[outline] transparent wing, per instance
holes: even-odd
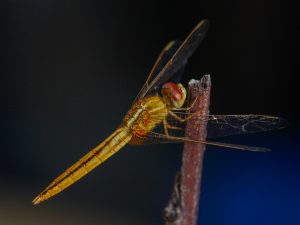
[[[195,114],[191,118],[196,123],[207,123],[207,138],[212,138],[253,133],[264,132],[268,131],[281,129],[287,126],[288,124],[286,120],[282,118],[273,116],[265,115],[210,115],[206,117],[199,117]],[[169,115],[167,119],[169,125],[173,127],[177,127],[178,129],[174,129],[171,132],[182,135],[184,131],[185,127],[185,122],[181,122],[173,117]],[[175,112],[175,114],[184,120],[188,117],[190,117],[192,113],[182,112]]]
[[[262,152],[266,152],[271,151],[270,149],[262,147],[251,146],[227,143],[216,142],[212,141],[206,141],[196,140],[190,139],[186,137],[179,137],[167,135],[160,133],[153,132],[149,132],[146,137],[134,137],[134,141],[137,141],[129,143],[134,145],[141,144],[150,144],[173,143],[190,142],[199,143],[214,146],[227,148],[240,150],[247,151]]]
[[[236,135],[254,133],[262,132],[281,129],[287,126],[287,121],[283,118],[265,115],[210,115],[209,118],[207,128],[207,137],[209,138]]]
[[[169,50],[169,53],[174,53],[172,54],[168,54],[168,56],[164,58],[163,63],[158,63],[158,61],[161,61],[159,57],[152,70],[144,86],[143,86],[136,99],[143,98],[146,94],[150,92],[154,89],[167,81],[177,72],[186,65],[188,58],[192,55],[199,45],[203,39],[207,31],[210,23],[206,20],[202,20],[192,31],[182,43],[179,47],[174,44],[171,50],[177,50],[173,52]],[[166,47],[167,51],[168,51],[168,44]],[[156,66],[156,64],[162,66]]]
[[[136,101],[139,97],[142,90],[146,89],[153,80],[157,75],[163,68],[171,58],[181,45],[182,41],[178,40],[173,40],[166,45],[161,52],[153,66],[149,74],[147,79],[140,92],[137,96],[135,100]],[[185,64],[183,64],[181,68],[176,73],[178,78],[177,79],[179,80],[184,70]],[[157,85],[152,89],[157,89],[159,88]]]
[[[210,115],[206,117],[198,117],[196,114],[190,118],[196,123],[207,123],[207,138],[211,138],[228,136],[235,135],[254,133],[262,132],[279,129],[283,128],[287,126],[287,122],[283,118],[265,115]],[[155,144],[159,143],[182,142],[187,140],[187,137],[185,137],[185,129],[186,121],[182,122],[170,115],[167,117],[168,131],[168,135],[166,135],[165,129],[163,124],[158,125],[153,131],[148,133],[146,136],[134,138],[134,144]],[[185,120],[193,114],[185,112],[173,112],[179,117],[183,120]],[[224,145],[224,143],[218,143],[219,146]],[[192,141],[198,141],[197,139]]]
[[[150,72],[145,84],[148,85],[150,84],[157,75],[163,68],[168,62],[174,54],[178,49],[182,43],[182,41],[178,40],[174,40],[170,42],[164,47],[164,48],[157,59],[153,67]]]

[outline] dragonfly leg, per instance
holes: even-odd
[[[191,118],[197,113],[195,112],[193,113],[184,118],[182,118],[174,113],[175,112],[169,111],[169,114],[175,118],[177,120],[183,123],[184,122],[185,122]]]
[[[183,128],[178,127],[170,125],[165,118],[163,121],[164,129],[164,131],[165,135],[170,136],[168,131],[169,129],[176,130],[183,130]]]
[[[168,124],[166,119],[163,120],[164,131],[165,135],[169,136],[168,128]]]
[[[177,130],[185,130],[183,128],[171,125],[167,122],[167,119],[166,121],[166,125],[168,129]]]
[[[169,129],[178,130],[185,130],[183,128],[174,126],[167,124],[167,126]]]

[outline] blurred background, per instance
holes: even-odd
[[[212,75],[211,114],[268,114],[282,116],[289,121],[290,127],[284,130],[261,134],[217,139],[224,142],[270,147],[273,151],[267,154],[235,151],[207,146],[199,214],[199,225],[209,224],[220,225],[261,224],[265,225],[300,224],[300,187],[299,174],[300,170],[298,88],[296,68],[296,45],[298,26],[293,6],[287,1],[258,0],[210,1],[115,1],[64,1],[52,0],[38,1],[2,0],[0,4],[0,94],[1,98],[0,195],[0,225],[81,224],[100,225],[131,224],[146,225],[163,224],[161,212],[169,198],[175,173],[180,167],[182,145],[163,145],[139,147],[128,146],[80,181],[56,197],[38,206],[33,206],[30,201],[55,177],[110,134],[118,125],[137,94],[160,51],[167,42],[175,38],[184,38],[202,18],[210,19],[211,26],[207,36],[197,51],[189,61],[183,81],[185,83],[192,78],[198,78],[207,73]]]

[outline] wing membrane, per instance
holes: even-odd
[[[136,137],[135,136],[136,140],[140,140],[139,144],[143,143],[144,144],[173,143],[190,142],[192,142],[204,144],[214,146],[227,148],[246,151],[262,152],[266,152],[270,151],[270,149],[262,147],[243,145],[228,143],[223,143],[219,142],[195,140],[187,138],[188,137],[177,137],[163,134],[154,132],[149,132],[147,136],[145,137]],[[136,143],[132,143],[130,144],[134,144]]]
[[[202,20],[192,31],[188,36],[172,55],[167,57],[167,62],[161,63],[162,67],[153,66],[158,69],[151,69],[156,72],[152,74],[152,71],[149,76],[150,80],[148,77],[146,84],[142,88],[137,97],[137,99],[142,98],[148,93],[152,91],[156,86],[159,86],[167,81],[177,72],[186,65],[188,58],[192,55],[199,45],[203,39],[207,31],[210,23],[206,20]]]
[[[174,40],[170,42],[163,48],[163,49],[160,54],[153,66],[149,74],[147,79],[140,92],[137,96],[136,99],[137,100],[140,95],[141,91],[146,89],[153,80],[157,75],[163,68],[168,62],[181,45],[182,41],[178,40]],[[184,63],[177,73],[175,74],[178,74],[178,80],[179,80],[183,72],[185,65]],[[158,85],[158,84],[154,86],[157,88],[154,89],[158,89]]]
[[[283,118],[265,115],[210,115],[206,117],[199,117],[196,115],[192,117],[193,123],[207,123],[207,138],[213,138],[245,134],[262,132],[281,129],[287,126],[287,122]],[[166,139],[165,135],[164,128],[163,124],[159,124],[153,131],[149,133],[144,137],[139,138],[137,143],[141,144],[146,143],[159,143],[180,142],[180,140],[170,139]],[[167,121],[170,127],[168,130],[169,135],[172,137],[176,137],[182,140],[185,138],[185,128],[186,122],[181,122],[170,115],[167,117]],[[183,119],[192,114],[183,112],[176,112],[176,115]]]
[[[286,127],[287,123],[283,118],[265,115],[210,115],[206,117],[198,117],[197,115],[191,118],[196,123],[207,123],[207,138],[220,137],[261,132],[279,129]],[[168,116],[167,120],[170,127],[168,130],[168,135],[164,132],[164,128],[163,124],[158,125],[155,130],[142,137],[134,137],[131,144],[149,144],[172,143],[177,143],[187,141],[196,142],[216,146],[250,151],[265,152],[270,150],[262,147],[256,147],[243,145],[231,144],[216,142],[196,140],[192,140],[185,136],[185,122],[181,122],[177,119],[171,116]],[[177,116],[183,119],[192,114],[183,112],[176,112]]]
[[[174,40],[170,42],[164,47],[164,48],[157,59],[152,69],[151,70],[146,82],[146,85],[149,85],[153,80],[156,76],[163,68],[167,63],[180,46],[182,42],[183,41],[178,40]]]
[[[209,138],[236,135],[254,133],[263,132],[273,130],[281,129],[287,126],[287,121],[279,117],[270,116],[266,115],[211,115],[209,117],[207,129],[207,137]]]
[[[199,117],[196,115],[192,118],[194,123],[202,123],[207,122],[207,138],[212,138],[228,136],[246,134],[263,132],[272,130],[276,130],[281,129],[287,126],[287,122],[285,119],[278,117],[266,115],[254,115],[210,115],[206,117]],[[170,116],[168,116],[167,120],[170,126],[181,128],[177,130],[171,131],[176,133],[180,135],[184,135],[185,124]],[[192,114],[191,113],[181,112],[176,112],[176,116],[177,115],[184,119]]]

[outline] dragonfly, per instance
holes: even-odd
[[[80,179],[120,150],[127,144],[135,145],[182,142],[188,141],[199,142],[207,145],[220,146],[235,149],[246,150],[260,152],[269,151],[265,148],[242,145],[222,143],[211,141],[207,141],[192,140],[185,136],[184,132],[184,127],[187,121],[196,114],[190,112],[190,107],[187,106],[187,90],[179,81],[189,58],[192,55],[206,35],[209,25],[209,20],[201,20],[189,34],[184,41],[176,40],[171,41],[163,48],[149,74],[147,79],[120,125],[112,134],[101,143],[86,154],[53,181],[33,200],[33,204],[38,204],[56,195]],[[196,119],[207,123],[207,138],[218,137],[259,132],[283,128],[286,124],[285,120],[278,117],[263,115],[208,115],[208,116]]]

